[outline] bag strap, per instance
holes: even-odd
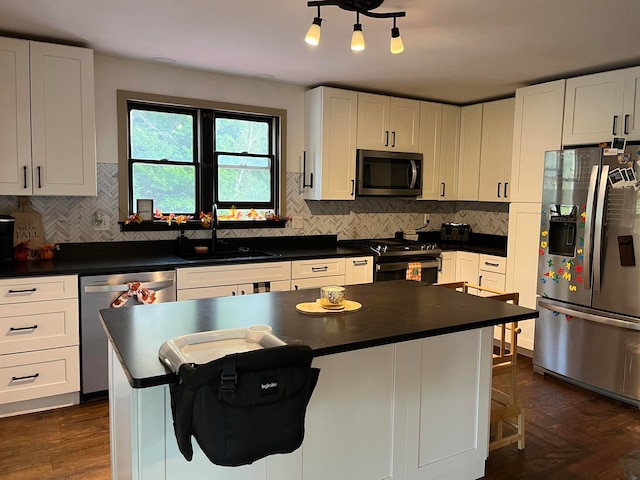
[[[236,370],[236,359],[234,355],[229,355],[224,357],[220,387],[218,394],[219,399],[225,398],[232,399],[234,398],[238,377]]]

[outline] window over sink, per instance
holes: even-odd
[[[286,111],[132,92],[118,91],[120,210],[120,221],[125,222],[136,214],[137,200],[152,199],[157,221],[140,223],[132,222],[125,226],[127,230],[171,229],[171,219],[182,217],[181,229],[200,228],[200,216],[211,212],[214,202],[218,208],[218,217],[223,226],[235,228],[269,226],[280,226],[285,223],[276,221],[284,216],[283,206],[285,165],[282,133],[286,127]]]

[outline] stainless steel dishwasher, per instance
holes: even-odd
[[[81,391],[83,400],[104,395],[108,389],[107,338],[99,318],[99,310],[109,308],[117,300],[126,300],[121,307],[131,307],[142,308],[146,305],[142,303],[142,292],[146,294],[155,293],[155,298],[152,303],[160,303],[176,301],[176,293],[175,270],[167,271],[148,272],[93,276],[85,276],[80,278],[80,298],[81,316],[80,320],[81,352]],[[134,292],[127,298],[121,298],[121,294],[126,294],[132,286],[137,287],[136,291],[140,293],[140,301]]]

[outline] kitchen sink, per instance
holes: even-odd
[[[203,253],[192,253],[178,254],[177,256],[185,260],[234,260],[239,259],[262,258],[274,256],[274,254],[260,250],[244,249],[240,248],[235,250],[226,250]]]

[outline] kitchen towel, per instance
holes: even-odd
[[[406,280],[421,281],[421,277],[422,265],[420,262],[412,262],[407,264]]]
[[[142,287],[140,282],[129,282],[127,285],[127,291],[118,296],[111,304],[111,308],[121,308],[128,301],[130,297],[136,297],[138,303],[145,304],[152,304],[155,300],[155,291]]]

